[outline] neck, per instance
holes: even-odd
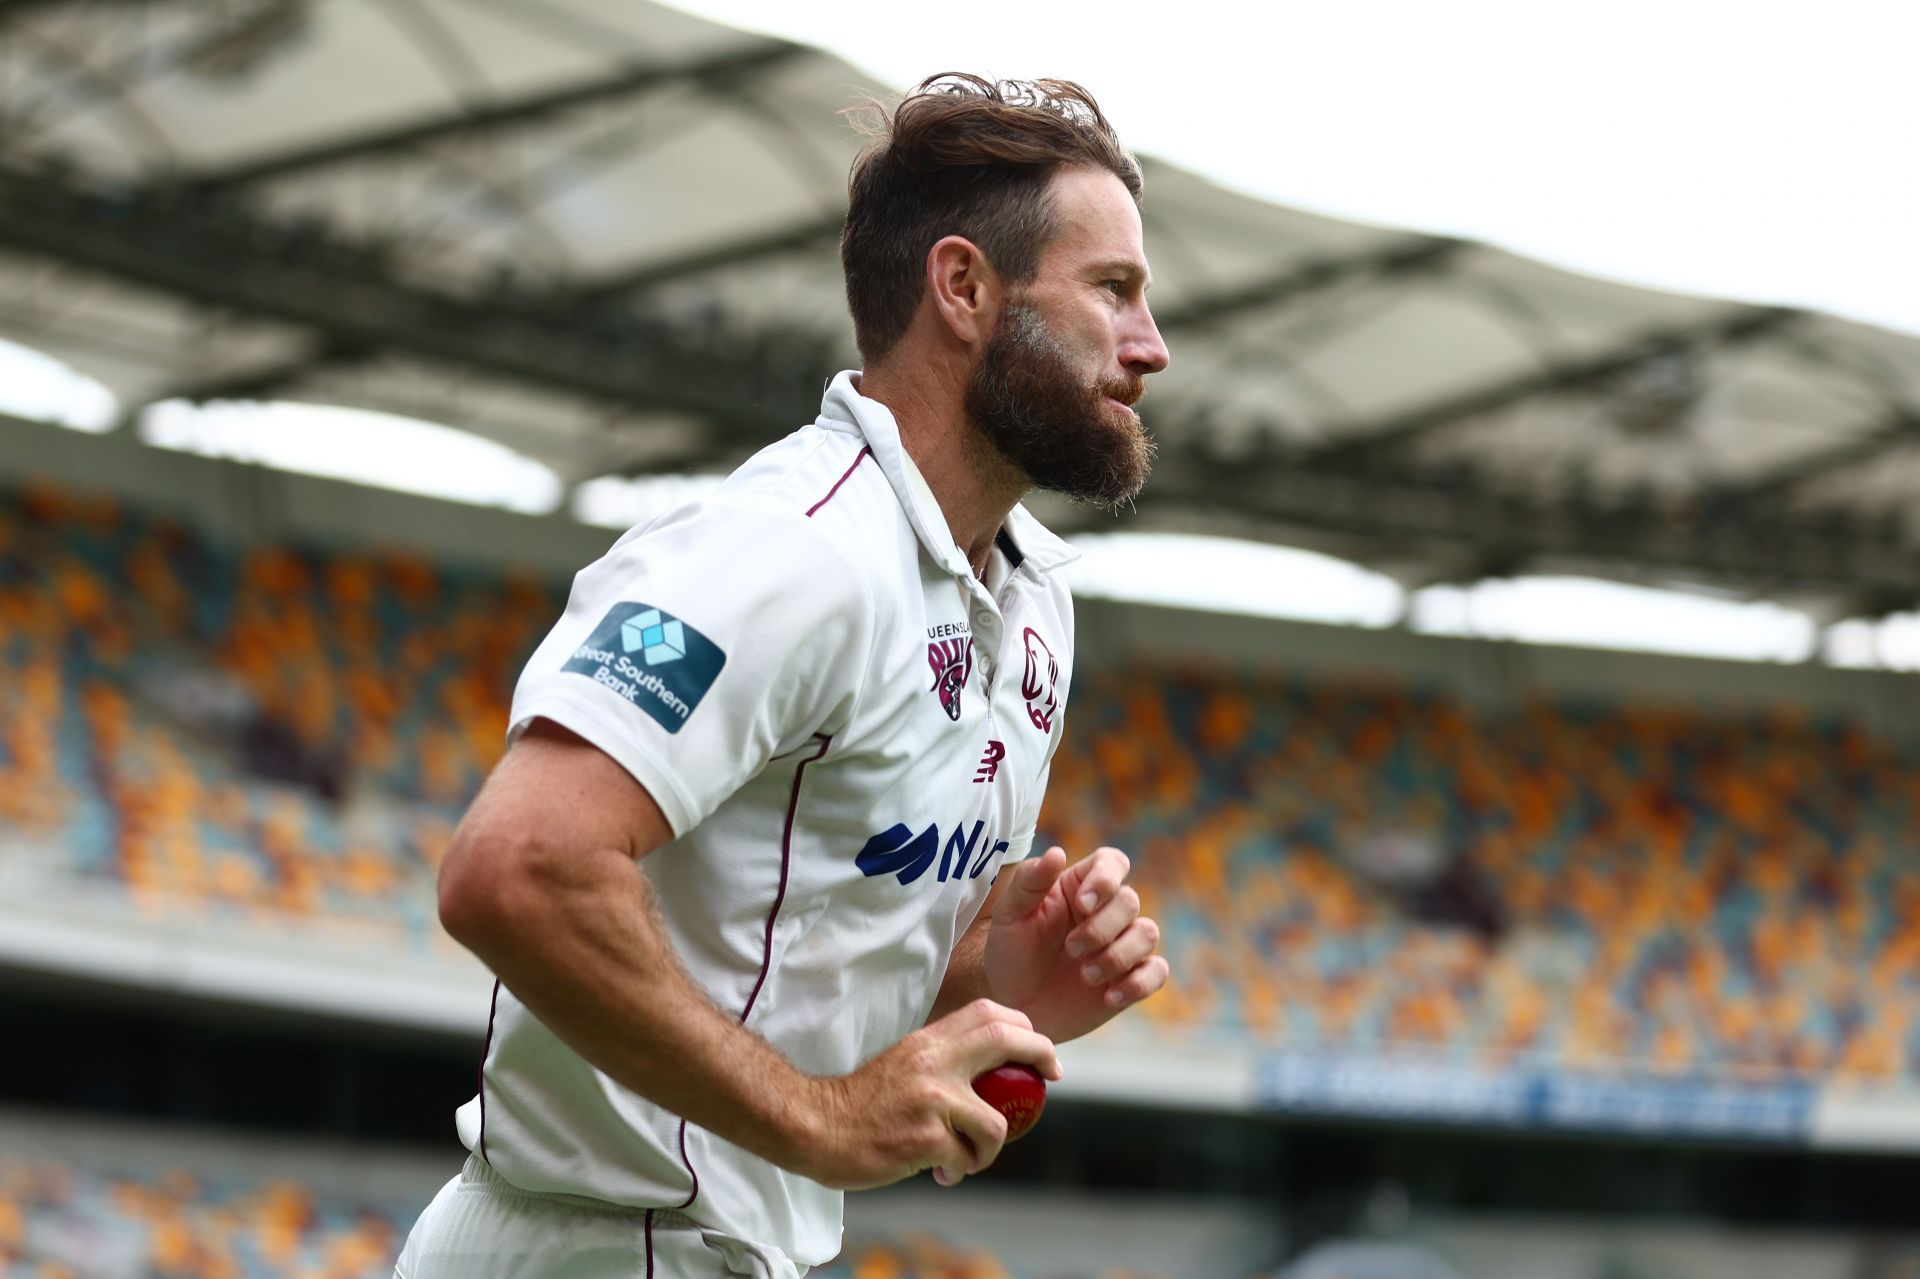
[[[997,534],[1009,512],[1031,486],[1026,476],[1008,462],[968,421],[964,411],[964,384],[931,372],[912,377],[886,365],[864,371],[857,382],[859,393],[888,407],[899,427],[902,443],[934,495],[957,546],[964,552],[977,577],[982,575]]]

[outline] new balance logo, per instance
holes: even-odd
[[[995,779],[999,765],[1006,755],[1006,749],[1002,741],[995,739],[989,739],[973,780],[975,784],[990,783]]]

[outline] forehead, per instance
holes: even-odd
[[[1094,262],[1128,261],[1144,274],[1146,268],[1142,224],[1138,209],[1122,181],[1112,173],[1084,168],[1068,168],[1055,175],[1051,189],[1057,220],[1057,231],[1043,258],[1056,269],[1072,270]]]

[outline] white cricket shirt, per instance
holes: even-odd
[[[527,664],[514,694],[509,740],[543,716],[583,736],[621,764],[654,796],[677,836],[641,862],[678,955],[710,997],[812,1075],[846,1074],[925,1023],[956,941],[975,917],[1000,865],[1028,855],[1070,683],[1074,616],[1061,568],[1075,553],[1019,506],[1006,519],[985,584],[974,579],[927,484],[902,447],[894,417],[843,372],[828,385],[819,419],[754,456],[711,495],[633,529],[577,576],[564,615]],[[477,1097],[458,1112],[461,1139],[519,1188],[681,1211],[705,1227],[819,1265],[841,1249],[841,1196],[685,1122],[608,1079],[564,1045],[498,985]]]

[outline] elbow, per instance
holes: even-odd
[[[583,848],[524,824],[476,821],[471,818],[455,832],[439,871],[437,909],[440,925],[455,940],[492,965],[497,957],[523,949],[528,937],[566,929],[633,873],[632,861],[617,850]]]
[[[485,959],[508,925],[524,874],[523,860],[511,842],[462,827],[455,835],[442,862],[438,880],[437,912],[441,926],[452,938]]]

